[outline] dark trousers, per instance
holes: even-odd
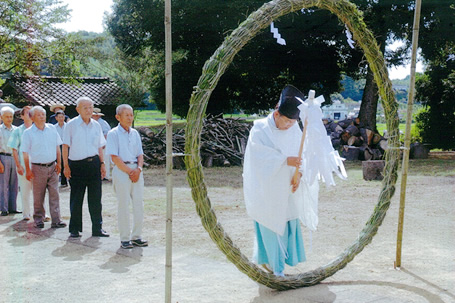
[[[100,161],[98,156],[93,157],[78,161],[73,161],[69,160],[69,164],[71,172],[70,184],[71,188],[70,197],[70,205],[71,217],[69,225],[69,232],[71,233],[82,232],[82,208],[86,188],[88,192],[88,206],[92,224],[92,232],[99,232],[102,226],[102,207],[101,203],[102,189],[102,184],[100,168]]]
[[[63,185],[67,185],[67,180],[64,174],[64,172],[63,167],[60,174],[60,184]],[[63,154],[62,149],[63,145],[60,145],[61,153],[61,162],[63,165]]]

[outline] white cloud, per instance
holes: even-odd
[[[60,24],[57,26],[69,32],[79,31],[82,30],[100,33],[104,31],[103,24],[103,20],[104,12],[106,11],[110,13],[112,9],[113,0],[61,0],[63,4],[68,4],[68,8],[72,10],[71,15],[69,22]]]
[[[388,68],[389,78],[393,80],[394,79],[401,79],[399,80],[406,78],[406,76],[410,75],[411,68],[411,64],[409,62],[409,64],[396,67]],[[418,60],[421,59],[419,54],[419,50],[418,49],[417,55],[416,72],[420,72],[421,74],[424,70],[424,67],[422,63],[422,62]],[[392,43],[392,44],[387,46],[386,49],[389,49],[394,50],[403,44],[402,40],[397,40]]]

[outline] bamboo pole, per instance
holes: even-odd
[[[165,84],[166,106],[166,196],[167,200],[166,221],[166,253],[165,276],[165,302],[170,303],[171,301],[172,287],[172,222],[173,200],[172,196],[173,190],[173,185],[172,170],[173,166],[172,141],[172,58],[172,46],[171,15],[171,0],[165,0],[165,16],[164,20],[165,26]]]
[[[407,115],[406,122],[404,146],[402,166],[402,176],[401,181],[400,202],[397,236],[396,259],[394,263],[395,268],[401,268],[401,259],[402,245],[403,231],[404,217],[405,203],[407,179],[409,159],[410,142],[411,134],[412,111],[413,107],[415,84],[416,62],[417,51],[419,31],[421,0],[416,0],[414,16],[412,43],[411,71],[410,74],[410,85],[408,94]]]

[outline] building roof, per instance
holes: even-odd
[[[39,77],[31,77],[27,78],[21,77],[12,77],[8,82],[16,91],[30,102],[37,105],[46,106],[50,106],[57,103],[60,103],[66,106],[75,106],[78,98],[84,96],[91,98],[94,102],[95,106],[106,105],[112,105],[117,104],[116,100],[124,95],[123,90],[107,77],[88,77],[74,78],[80,83],[74,84],[64,83],[65,77],[56,77],[43,76]]]

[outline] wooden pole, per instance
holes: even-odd
[[[303,132],[299,149],[299,153],[298,155],[301,159],[303,150],[304,143],[306,136],[307,129],[307,125],[308,123],[306,118],[303,125]],[[297,179],[299,178],[299,168],[296,168],[295,172],[293,176],[293,180],[294,184],[297,183]]]
[[[165,26],[165,84],[166,106],[166,189],[167,207],[166,214],[167,218],[166,223],[166,246],[165,281],[165,303],[171,303],[172,285],[172,222],[173,200],[172,196],[173,192],[173,182],[172,173],[173,165],[172,142],[172,136],[173,132],[172,125],[172,46],[171,15],[171,0],[165,0],[165,16],[164,20]]]
[[[394,263],[394,267],[397,268],[401,267],[401,259],[402,245],[405,201],[407,180],[409,157],[411,131],[412,113],[414,98],[415,84],[416,62],[420,20],[421,0],[416,0],[414,16],[412,43],[411,71],[410,74],[410,83],[408,96],[407,113],[405,133],[404,147],[402,165],[402,175],[401,182],[400,201],[398,225],[397,236],[396,259]]]

